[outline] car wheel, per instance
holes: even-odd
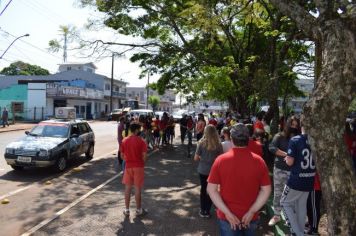
[[[67,166],[67,160],[65,156],[63,155],[62,154],[56,162],[55,166],[54,166],[56,171],[59,172],[61,172],[65,170]]]
[[[22,166],[11,165],[12,168],[17,171],[20,171],[24,169],[24,167]]]
[[[86,153],[85,154],[87,160],[91,160],[93,158],[94,154],[94,144],[90,144],[90,145]]]

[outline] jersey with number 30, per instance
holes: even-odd
[[[306,135],[299,135],[294,137],[289,141],[288,152],[288,156],[293,157],[294,159],[294,163],[291,168],[291,172],[287,184],[292,189],[300,191],[311,191],[313,190],[315,171],[315,162],[314,162],[308,140]]]

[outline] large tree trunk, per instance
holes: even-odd
[[[320,31],[320,37],[322,48],[322,70],[314,91],[310,99],[304,109],[305,117],[305,126],[306,130],[309,135],[309,140],[316,159],[318,172],[320,173],[323,195],[327,207],[328,221],[328,230],[331,235],[356,235],[356,179],[351,166],[351,159],[343,139],[344,130],[348,107],[355,95],[356,87],[356,50],[355,33],[348,30],[340,20],[327,21]]]

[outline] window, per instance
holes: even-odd
[[[71,135],[75,134],[80,135],[80,131],[77,124],[73,124],[71,128]]]
[[[77,115],[80,114],[79,110],[79,106],[76,105],[74,106],[76,110],[76,113]]]
[[[68,71],[72,69],[69,65],[67,68]]]
[[[89,132],[88,128],[85,123],[80,123],[78,124],[81,134],[84,134]]]
[[[85,106],[80,106],[80,114],[84,114],[85,112]]]
[[[14,112],[23,113],[24,111],[24,103],[22,102],[12,102],[12,108]]]
[[[105,90],[110,90],[110,84],[105,84]]]

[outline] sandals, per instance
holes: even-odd
[[[269,226],[273,226],[277,224],[277,223],[281,221],[281,216],[277,215],[274,215],[270,220],[268,223]]]

